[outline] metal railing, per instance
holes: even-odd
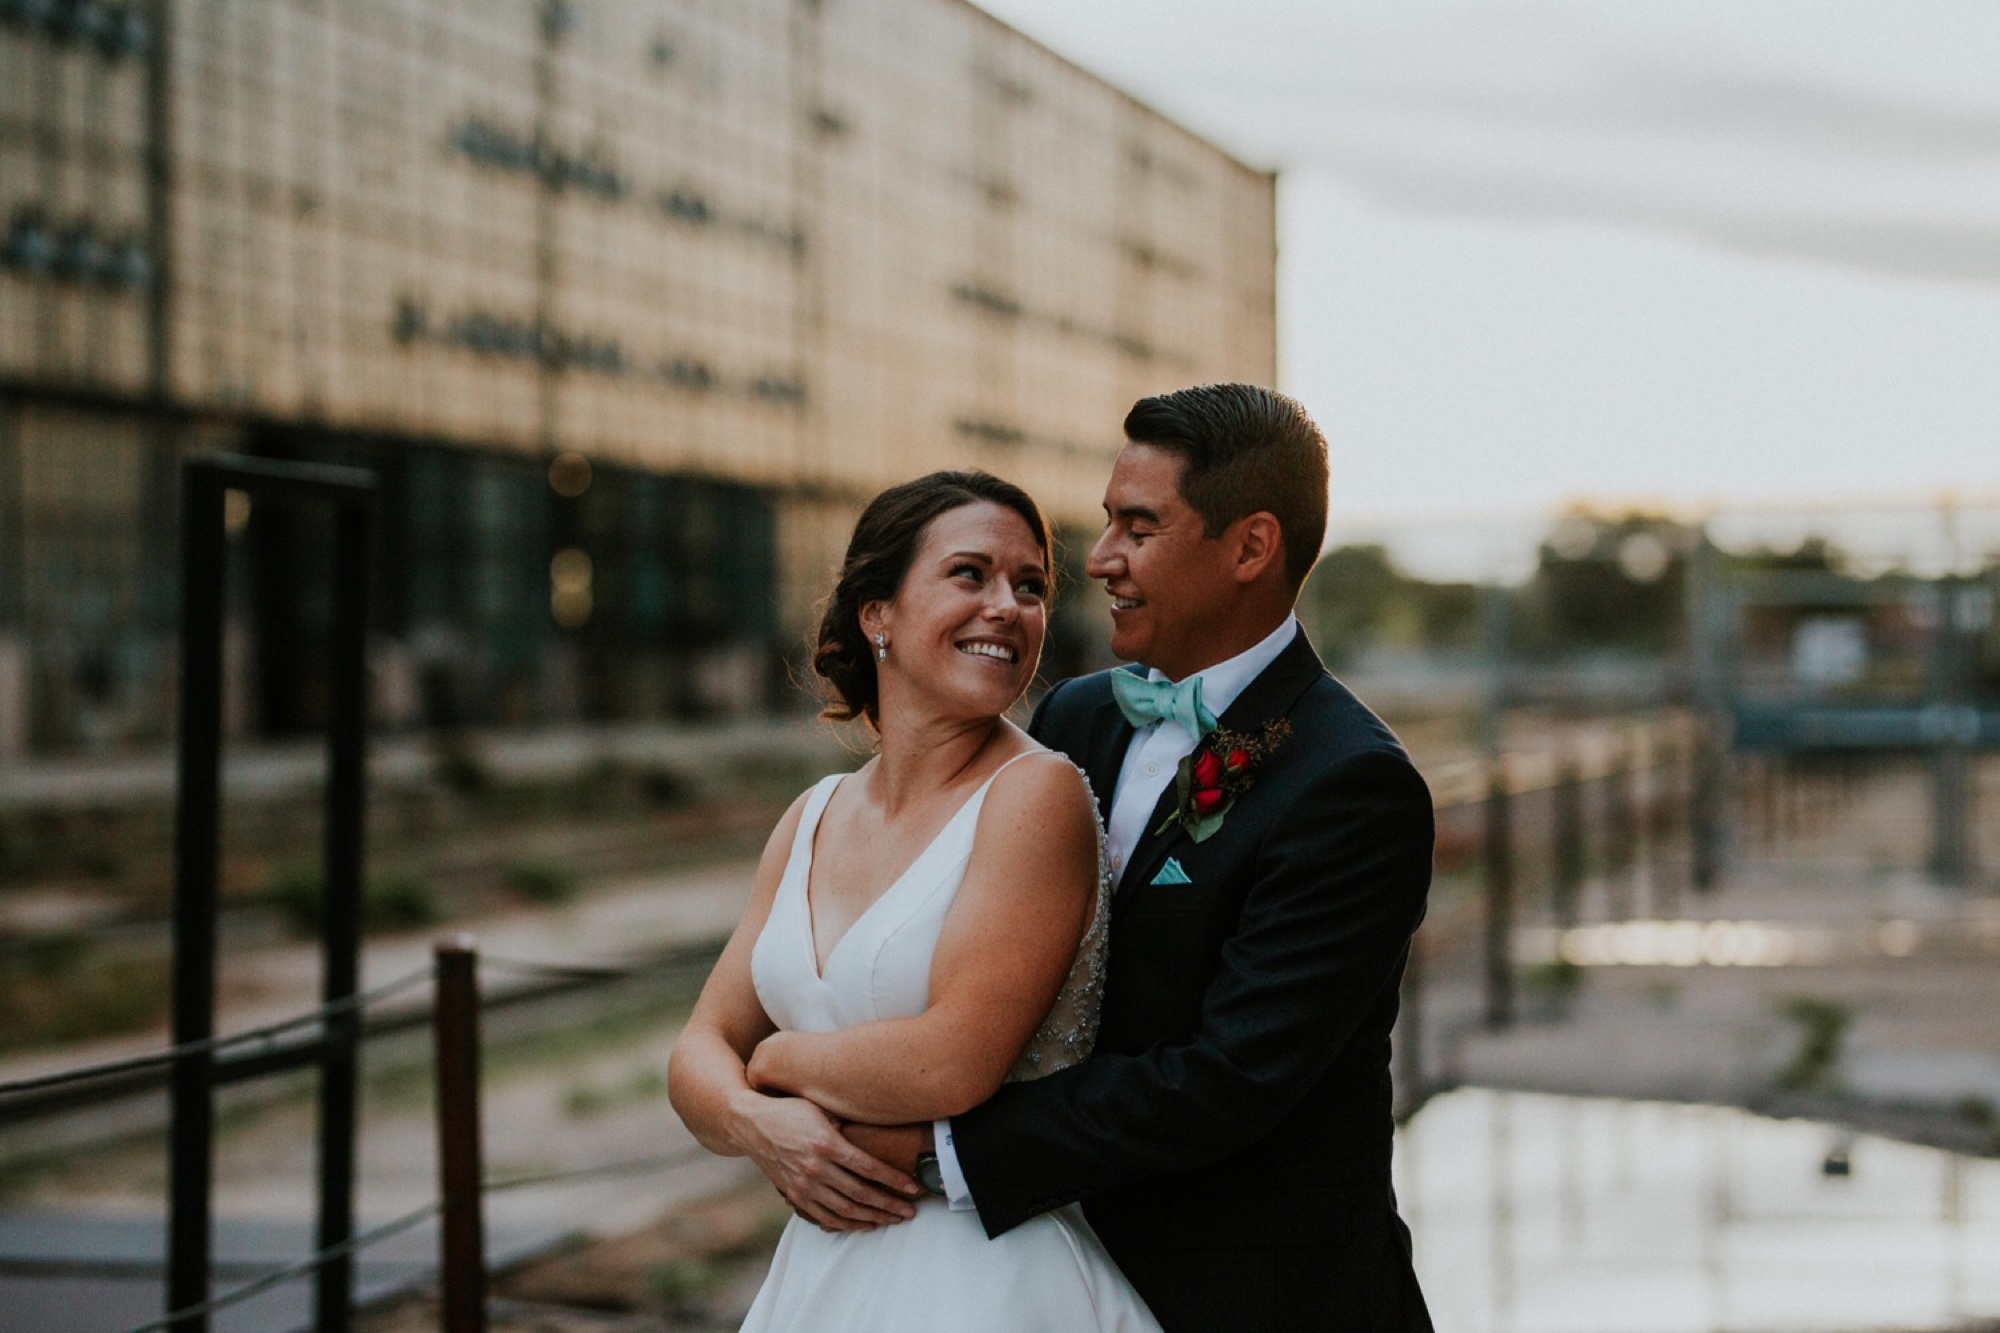
[[[1470,1028],[1504,1031],[1520,1022],[1522,969],[1516,952],[1524,931],[1535,926],[1573,927],[1581,917],[1585,886],[1594,882],[1603,892],[1598,914],[1619,921],[1642,911],[1667,915],[1680,910],[1684,891],[1703,892],[1713,884],[1714,809],[1702,805],[1703,771],[1715,754],[1696,719],[1670,715],[1601,731],[1573,734],[1541,748],[1511,750],[1426,769],[1439,824],[1431,912],[1414,941],[1404,976],[1395,1068],[1399,1113],[1406,1117],[1456,1080],[1450,1052]],[[1447,1020],[1437,1011],[1448,981],[1467,982],[1476,987],[1476,1010]],[[1642,862],[1651,873],[1651,900],[1641,903],[1632,888]]]
[[[309,1065],[319,1068],[318,1242],[330,1256],[314,1277],[322,1333],[345,1333],[353,1273],[343,1246],[353,1235],[353,1178],[357,1133],[357,993],[366,794],[367,604],[376,485],[372,472],[220,455],[189,460],[182,467],[181,670],[174,874],[174,940],[167,1304],[198,1312],[207,1303],[211,1262],[216,1088]],[[326,504],[333,510],[333,589],[322,927],[322,1010],[315,1035],[221,1060],[212,1044],[215,1017],[228,494]],[[206,1314],[197,1312],[174,1322],[185,1333],[206,1333]]]
[[[167,1313],[126,1333],[151,1333],[197,1326],[210,1316],[288,1283],[323,1276],[331,1267],[348,1266],[361,1251],[441,1217],[439,1257],[437,1267],[448,1333],[477,1333],[484,1329],[485,1279],[483,1200],[491,1194],[645,1171],[667,1171],[707,1159],[698,1144],[676,1151],[549,1172],[488,1180],[483,1173],[479,1067],[480,1013],[529,1004],[641,977],[688,977],[704,974],[720,951],[720,940],[686,945],[634,962],[611,965],[555,963],[497,957],[487,961],[493,970],[532,978],[524,984],[483,997],[479,994],[476,952],[464,936],[438,942],[433,963],[341,1000],[286,1019],[140,1055],[0,1083],[0,1125],[29,1121],[120,1100],[164,1086],[178,1061],[275,1044],[295,1033],[352,1015],[364,1040],[429,1025],[434,1035],[439,1197],[384,1223],[318,1247],[311,1254],[196,1302],[170,1303]],[[367,1018],[364,1012],[429,983],[434,987],[431,1005]],[[98,1264],[57,1265],[66,1277],[97,1271]],[[206,1278],[245,1266],[212,1264]],[[317,1309],[314,1327],[324,1329],[325,1309]],[[352,1313],[351,1297],[343,1303],[342,1320]]]

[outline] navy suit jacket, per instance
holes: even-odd
[[[1409,943],[1423,915],[1430,878],[1433,830],[1431,796],[1392,731],[1326,671],[1302,631],[1218,720],[1226,730],[1256,733],[1268,719],[1288,718],[1292,730],[1210,838],[1198,845],[1177,825],[1158,835],[1176,796],[1170,783],[1131,856],[1114,899],[1102,1023],[1093,1059],[1039,1080],[1005,1085],[990,1101],[953,1121],[954,1146],[988,1232],[995,1236],[1044,1211],[1080,1199],[1095,1230],[1170,1333],[1338,1328],[1345,1333],[1431,1329],[1391,1186],[1390,1040]],[[1113,701],[1108,671],[1057,685],[1042,699],[1030,731],[1083,766],[1106,809],[1133,731]],[[1171,855],[1192,883],[1152,883]]]

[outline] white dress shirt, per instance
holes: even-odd
[[[1195,750],[1200,738],[1191,736],[1176,722],[1163,719],[1136,730],[1128,746],[1114,789],[1106,831],[1113,886],[1117,886],[1130,855],[1148,831],[1145,825],[1163,792],[1175,777],[1180,761]],[[1212,716],[1220,718],[1256,677],[1273,663],[1298,633],[1297,617],[1290,615],[1270,634],[1242,653],[1193,673],[1202,683],[1202,704]],[[959,1212],[977,1208],[957,1159],[947,1119],[934,1122],[935,1149],[951,1209]],[[1159,670],[1149,670],[1148,679],[1168,680]]]

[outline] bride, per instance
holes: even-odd
[[[744,1329],[912,1333],[917,1329],[1157,1332],[1158,1326],[1073,1204],[988,1240],[974,1211],[960,1211],[841,1138],[841,1126],[902,1125],[958,1115],[985,1100],[1004,1080],[1032,1078],[1081,1061],[1095,1037],[1109,911],[1101,833],[1087,781],[1066,759],[1042,748],[1002,716],[1034,678],[1045,632],[1052,556],[1047,522],[1024,491],[981,472],[938,472],[881,493],[860,516],[820,631],[812,665],[834,690],[828,717],[865,717],[879,737],[876,755],[854,774],[828,776],[795,801],[769,838],[744,916],[713,970],[669,1063],[672,1103],[699,1140],[717,1154],[752,1156],[795,1208]]]

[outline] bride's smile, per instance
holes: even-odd
[[[962,640],[958,645],[959,651],[971,656],[984,657],[1006,664],[1016,663],[1019,659],[1019,649],[1006,643],[984,638]]]

